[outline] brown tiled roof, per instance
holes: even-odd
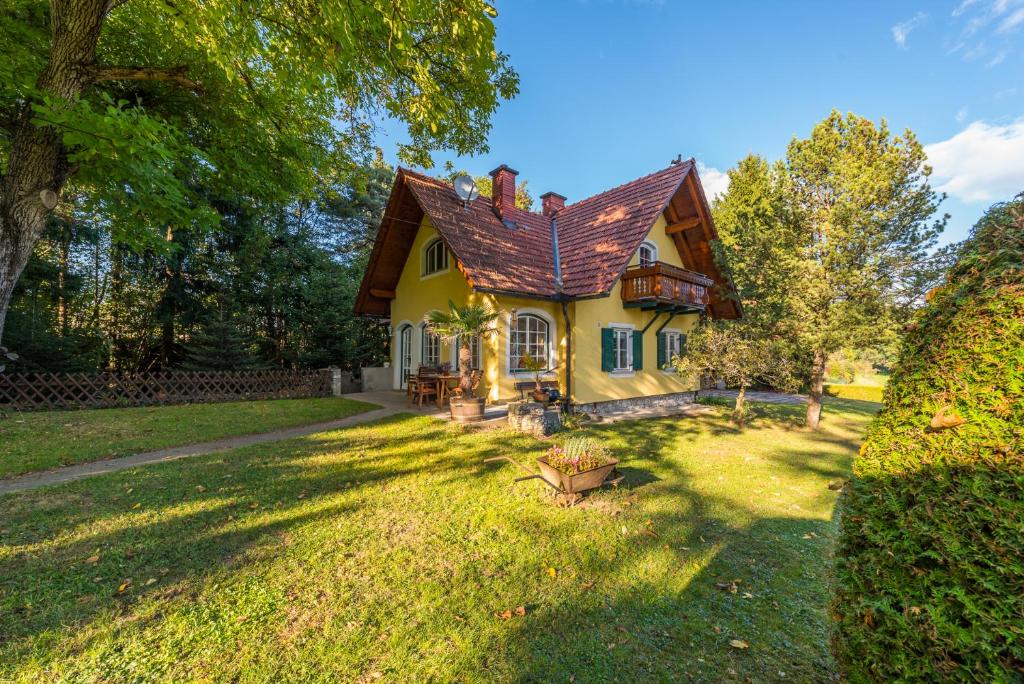
[[[692,167],[692,162],[677,164],[565,207],[557,216],[559,247],[566,294],[573,296],[603,294],[612,288],[658,216],[663,211]]]
[[[357,313],[384,314],[388,311],[387,299],[373,294],[394,290],[415,236],[415,227],[425,213],[457,259],[460,268],[475,289],[551,298],[560,294],[556,291],[550,219],[541,214],[515,209],[509,218],[516,224],[512,229],[495,215],[490,198],[479,197],[465,206],[449,183],[400,167],[356,305]],[[654,173],[564,207],[556,216],[564,294],[573,297],[605,295],[611,290],[652,225],[680,191],[689,173],[696,173],[692,160],[675,164]],[[696,250],[690,245],[691,259],[698,253],[706,256],[685,266],[704,273],[718,281],[716,291],[729,282],[710,261],[710,249]],[[717,237],[712,225],[700,240]],[[713,308],[722,304],[720,295],[712,299]],[[707,214],[706,201],[701,192],[698,199]],[[695,201],[687,192],[682,204]]]

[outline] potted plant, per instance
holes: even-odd
[[[450,299],[448,311],[433,311],[427,314],[425,321],[431,332],[449,343],[454,343],[461,339],[466,340],[466,344],[461,345],[459,355],[459,389],[458,396],[453,396],[449,403],[452,419],[458,422],[476,422],[482,420],[484,415],[484,398],[475,397],[473,383],[472,354],[469,340],[478,336],[482,339],[491,335],[495,332],[493,324],[500,314],[492,311],[480,304],[468,304],[464,306],[456,306]]]
[[[617,465],[618,460],[611,457],[609,449],[602,443],[595,439],[587,437],[570,437],[561,445],[552,445],[544,456],[537,459],[544,479],[550,483],[559,486],[565,494],[574,494],[601,486]]]
[[[543,361],[533,357],[527,353],[521,359],[520,365],[524,369],[533,374],[535,383],[535,389],[530,393],[534,401],[547,403],[549,396],[547,391],[542,388],[541,373],[546,369]]]

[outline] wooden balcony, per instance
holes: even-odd
[[[621,289],[624,306],[680,313],[691,311],[703,311],[709,302],[709,291],[713,284],[713,280],[704,275],[690,271],[661,262],[656,262],[653,266],[628,268],[622,276]]]

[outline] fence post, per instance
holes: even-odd
[[[342,392],[341,369],[337,367],[331,367],[325,370],[329,372],[331,379],[331,395],[336,397],[341,396]]]

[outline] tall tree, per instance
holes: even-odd
[[[858,348],[872,345],[880,327],[886,326],[897,304],[897,284],[917,269],[945,226],[946,217],[931,220],[942,198],[928,184],[930,172],[923,148],[911,130],[892,137],[884,119],[879,126],[860,116],[834,111],[814,128],[809,139],[794,139],[787,149],[786,166],[792,218],[801,243],[801,273],[793,288],[798,340],[812,357],[806,424],[815,429],[819,424],[825,371],[828,355],[842,347]]]
[[[356,3],[339,0],[232,0],[217,3],[195,0],[9,0],[0,11],[0,272],[0,335],[14,286],[41,235],[58,196],[71,184],[88,193],[110,213],[121,217],[117,241],[159,247],[167,227],[210,226],[217,221],[199,188],[214,189],[214,194],[280,200],[352,171],[368,154],[373,117],[381,111],[406,123],[410,139],[399,151],[406,162],[430,166],[429,149],[450,148],[461,154],[483,150],[491,116],[500,99],[515,96],[518,78],[494,44],[493,7],[484,0],[380,0]]]

